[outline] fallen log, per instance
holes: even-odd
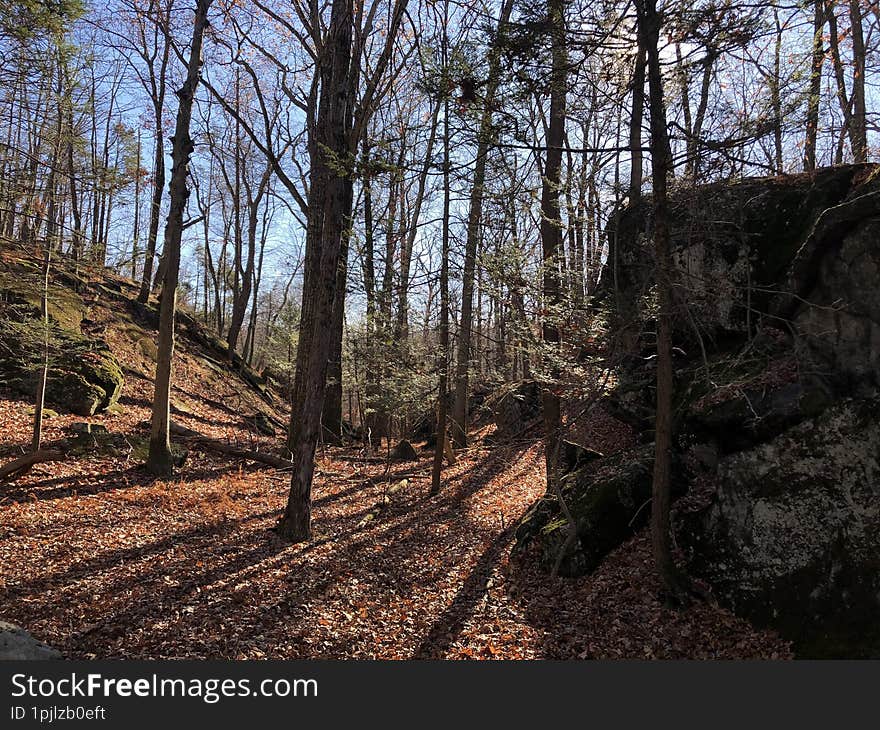
[[[66,455],[65,451],[49,449],[39,449],[19,457],[0,468],[0,483],[4,483],[12,481],[19,478],[28,472],[35,464],[50,461],[58,461],[64,459]]]
[[[381,498],[374,506],[372,510],[359,521],[355,529],[361,529],[365,527],[379,516],[384,509],[391,503],[391,498],[394,494],[408,486],[408,480],[404,479],[399,482],[390,488],[383,494]]]
[[[377,464],[384,464],[389,460],[384,456],[363,456],[339,454],[333,456],[333,459],[338,461],[353,462],[359,462]]]
[[[280,469],[291,469],[290,461],[274,455],[240,448],[226,443],[220,440],[212,438],[188,428],[172,422],[169,427],[172,434],[189,440],[208,450],[213,451],[237,458],[258,462]]]

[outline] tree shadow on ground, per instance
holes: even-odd
[[[52,627],[46,638],[73,657],[246,656],[256,647],[273,656],[349,656],[368,653],[373,629],[387,637],[395,636],[397,623],[350,627],[341,623],[315,644],[315,637],[325,630],[315,623],[312,611],[344,587],[345,576],[355,571],[362,585],[361,597],[375,607],[408,597],[416,602],[441,586],[455,591],[446,607],[436,603],[420,614],[425,620],[403,645],[393,648],[419,658],[443,656],[456,640],[486,592],[488,578],[503,559],[512,536],[512,526],[503,529],[472,523],[462,506],[524,456],[528,447],[491,455],[469,470],[451,477],[438,497],[427,497],[427,482],[415,482],[396,496],[377,519],[365,528],[356,528],[366,502],[355,499],[364,488],[380,496],[384,485],[357,483],[318,495],[314,501],[317,538],[307,545],[288,546],[280,543],[270,530],[279,509],[249,509],[247,514],[218,519],[164,535],[143,545],[106,550],[33,580],[8,585],[0,594],[9,617],[31,625]],[[450,585],[448,566],[441,560],[426,561],[426,556],[448,556],[450,561],[467,561],[463,582]],[[63,554],[56,565],[85,554],[82,545]],[[450,530],[433,530],[432,526],[446,522]],[[238,467],[232,464],[227,470],[212,469],[212,476]],[[376,543],[394,548],[374,552]],[[174,525],[162,516],[160,525]]]
[[[413,659],[438,659],[443,657],[458,637],[477,606],[488,590],[488,581],[493,571],[501,561],[512,540],[516,525],[510,525],[499,533],[479,558],[468,577],[459,589],[453,601],[431,627],[419,647],[413,655]]]
[[[97,495],[104,492],[150,485],[158,481],[165,481],[148,474],[141,463],[132,463],[130,467],[108,471],[95,472],[81,471],[71,475],[0,485],[0,505],[4,502],[16,503],[57,500],[76,496]],[[182,469],[171,479],[175,482],[190,482],[213,479],[231,473],[265,470],[265,465],[231,463],[222,465],[213,465],[196,468]],[[91,460],[84,460],[83,466],[88,465]]]

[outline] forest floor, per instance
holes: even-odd
[[[273,530],[286,498],[288,478],[283,472],[193,448],[176,479],[156,480],[145,473],[135,453],[113,452],[36,465],[28,475],[0,488],[0,618],[17,623],[70,658],[705,658],[791,657],[788,644],[705,602],[677,611],[664,606],[644,531],[612,553],[593,575],[578,579],[551,579],[527,559],[509,558],[518,519],[544,491],[542,450],[538,438],[493,445],[489,425],[445,472],[441,495],[430,498],[430,454],[423,450],[419,461],[383,463],[363,460],[355,449],[325,448],[318,454],[313,507],[314,540],[304,545],[282,545]],[[281,437],[260,436],[247,426],[246,415],[272,409],[232,374],[204,358],[195,344],[182,339],[176,355],[173,420],[204,434],[256,450],[277,450]],[[154,365],[135,344],[141,333],[119,323],[120,307],[95,302],[89,311],[124,368],[126,381],[119,407],[89,419],[117,434],[146,436]],[[31,404],[0,390],[0,463],[30,442]],[[608,451],[625,443],[609,418],[597,411],[579,434],[587,446]],[[60,440],[81,417],[55,414],[45,422],[44,442]],[[388,489],[405,479],[407,485],[388,496]]]
[[[522,512],[543,492],[543,457],[537,441],[472,449],[447,471],[441,496],[428,498],[430,459],[395,465],[386,476],[383,464],[352,462],[352,452],[328,448],[319,460],[314,496],[315,539],[306,545],[282,546],[271,532],[286,497],[287,477],[271,469],[240,465],[213,455],[193,453],[177,480],[161,481],[148,477],[137,465],[98,460],[40,465],[0,497],[0,602],[3,618],[19,624],[73,658],[604,658],[739,658],[791,656],[787,645],[771,634],[759,632],[726,611],[706,603],[676,611],[663,606],[645,532],[615,551],[591,577],[552,580],[527,561],[510,561],[511,535]],[[29,420],[24,403],[2,400],[0,408],[6,416],[5,439],[26,434]],[[385,486],[408,480],[374,520],[360,524],[382,498]]]

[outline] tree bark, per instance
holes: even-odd
[[[170,445],[169,426],[175,315],[183,219],[189,193],[187,182],[188,163],[194,148],[190,135],[190,126],[194,94],[199,82],[202,42],[211,0],[197,0],[194,25],[186,78],[177,94],[180,101],[177,116],[172,152],[173,167],[170,189],[170,209],[165,230],[164,247],[167,260],[161,298],[157,361],[149,453],[146,467],[149,472],[158,476],[170,476],[173,472],[173,460]]]
[[[50,461],[58,461],[64,459],[66,455],[64,451],[49,449],[40,449],[29,453],[17,458],[0,468],[0,483],[12,481],[24,475],[31,469],[34,464]]]
[[[497,90],[500,82],[501,62],[501,40],[505,25],[509,22],[514,0],[503,0],[495,39],[489,52],[488,82],[483,103],[467,223],[464,261],[462,275],[462,296],[455,378],[455,397],[452,416],[452,437],[457,448],[467,447],[469,371],[471,358],[471,339],[473,319],[473,298],[477,251],[481,236],[481,221],[484,203],[484,191],[487,157],[494,135],[493,114]]]
[[[540,232],[542,241],[544,314],[542,336],[546,347],[551,353],[548,359],[550,383],[542,389],[547,486],[549,491],[556,482],[558,454],[561,430],[561,406],[558,392],[560,372],[555,360],[560,340],[558,322],[561,299],[559,271],[563,241],[560,202],[562,156],[565,131],[568,60],[566,47],[565,0],[550,0],[548,7],[552,38],[552,68],[550,82],[550,114],[547,135],[547,152],[542,190]]]
[[[436,495],[440,493],[444,450],[448,448],[447,425],[449,349],[449,272],[450,220],[450,153],[449,100],[448,93],[444,93],[443,103],[444,121],[443,144],[443,201],[441,245],[440,300],[439,349],[437,356],[438,372],[438,392],[435,449],[432,467],[431,495]],[[448,0],[443,5],[441,61],[445,88],[445,80],[449,72],[448,65],[448,38],[447,34]]]
[[[161,210],[161,204],[165,181],[164,143],[161,118],[164,101],[158,105],[156,113],[154,168],[154,185],[151,201],[148,234],[144,255],[144,264],[140,288],[137,300],[144,304],[148,301],[151,288]]]
[[[327,335],[331,331],[343,233],[349,224],[351,195],[348,191],[351,181],[349,138],[353,123],[352,118],[354,99],[347,77],[350,72],[353,25],[352,0],[333,0],[324,51],[319,61],[321,85],[310,178],[301,324],[298,345],[289,446],[293,463],[290,489],[286,507],[278,526],[278,536],[292,543],[311,539],[311,488],[314,469],[314,456],[319,434],[331,340]]]
[[[833,0],[825,0],[825,14],[829,29],[829,40],[833,70],[836,82],[838,101],[844,121],[836,159],[837,163],[842,162],[844,135],[848,135],[854,158],[860,145],[856,125],[853,119],[853,99],[847,92],[844,66],[840,51],[840,38],[834,4]],[[857,93],[854,88],[853,96]]]
[[[823,37],[824,21],[823,0],[814,0],[814,17],[810,83],[807,104],[806,127],[804,151],[804,170],[809,172],[816,169],[816,155],[821,93],[822,72],[824,61]]]
[[[643,173],[642,127],[644,112],[645,90],[645,50],[641,34],[638,35],[637,50],[632,83],[632,106],[629,133],[629,141],[631,160],[630,172],[629,193],[630,205],[635,204],[640,198]]]
[[[244,184],[247,196],[247,246],[246,261],[242,264],[243,253],[238,246],[236,252],[235,271],[239,284],[233,291],[232,313],[227,338],[230,355],[237,350],[238,342],[253,288],[259,220],[259,209],[268,187],[272,172],[272,166],[267,164],[255,193],[246,179]]]
[[[43,285],[41,297],[41,318],[43,326],[43,360],[37,384],[31,451],[36,452],[40,449],[42,438],[42,429],[45,394],[49,364],[49,330],[48,307],[48,287],[51,257],[51,247],[47,245],[44,252],[43,271]]]
[[[865,77],[866,67],[866,53],[860,0],[849,0],[850,21],[853,50],[853,79],[852,94],[851,139],[853,158],[855,163],[866,163],[868,154],[867,133]]]
[[[342,411],[343,377],[342,369],[343,349],[344,317],[348,269],[348,257],[350,238],[350,227],[346,227],[341,240],[336,286],[337,292],[333,308],[332,327],[329,336],[331,341],[326,380],[326,391],[322,414],[323,437],[330,443],[338,445],[342,443]],[[353,205],[350,199],[346,204],[349,211]]]
[[[671,470],[673,374],[672,365],[672,270],[673,266],[670,250],[667,180],[672,168],[672,161],[667,127],[660,56],[658,47],[661,21],[656,8],[656,0],[638,0],[639,32],[647,48],[652,172],[653,232],[656,263],[656,275],[659,306],[657,317],[657,392],[655,432],[655,457],[652,488],[651,540],[653,553],[660,574],[666,588],[675,595],[681,595],[681,576],[675,565],[672,555],[670,528],[670,474]]]

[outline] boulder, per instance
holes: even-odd
[[[736,183],[723,182],[675,191],[670,199],[671,227],[671,246],[678,284],[676,295],[685,314],[675,319],[676,339],[679,343],[693,343],[696,331],[713,344],[730,337],[742,339],[763,314],[779,315],[779,307],[789,305],[813,286],[815,274],[826,251],[835,251],[849,226],[822,226],[823,235],[809,251],[818,253],[805,265],[795,266],[808,242],[827,211],[861,198],[879,186],[875,165],[844,165],[821,169],[809,174],[746,179]],[[616,232],[621,292],[626,311],[647,310],[647,305],[638,302],[650,288],[653,275],[649,204],[620,209],[608,224]],[[877,213],[862,206],[854,215],[864,221]]]
[[[102,438],[108,436],[108,430],[103,424],[94,424],[86,422],[73,422],[68,426],[68,430],[76,437],[80,438],[86,436],[91,436],[97,438]]]
[[[150,337],[142,337],[137,342],[138,348],[145,357],[153,362],[158,362],[158,348],[155,342]]]
[[[391,453],[391,458],[395,460],[408,461],[418,460],[418,454],[415,449],[409,441],[404,439],[399,442],[394,448]]]
[[[342,434],[344,438],[351,442],[362,442],[364,437],[364,430],[362,425],[355,426],[349,421],[342,419]]]
[[[604,457],[601,453],[565,439],[561,445],[559,459],[561,472],[565,474],[576,470],[595,460]]]
[[[103,342],[78,351],[65,350],[50,367],[47,380],[46,398],[52,405],[60,407],[78,415],[87,417],[106,409],[118,401],[124,382],[124,377],[118,362]]]
[[[848,234],[824,247],[820,261],[815,264],[814,283],[805,294],[804,301],[793,315],[795,327],[806,346],[807,353],[836,384],[839,389],[852,394],[867,395],[880,385],[880,290],[877,286],[880,275],[880,217],[855,222]],[[880,199],[874,214],[880,216]]]
[[[48,405],[86,417],[109,407],[119,399],[124,380],[121,368],[106,343],[83,335],[78,328],[82,317],[82,300],[75,296],[75,303],[71,305],[63,295],[67,291],[56,287],[51,295],[58,294],[59,302],[49,308],[50,325],[49,334],[50,364],[47,377],[45,398]],[[2,289],[4,280],[0,277],[0,292],[10,303],[0,327],[0,380],[13,389],[29,397],[33,397],[42,365],[45,330],[39,316],[39,307],[35,308],[26,290]]]
[[[531,423],[541,416],[542,408],[541,385],[535,380],[523,380],[502,386],[491,396],[486,401],[486,406],[491,412],[497,427],[496,437],[500,439],[512,438],[521,434]]]
[[[261,434],[272,437],[276,436],[276,428],[271,418],[262,412],[256,412],[255,414],[246,418],[246,424]]]
[[[697,443],[717,443],[726,453],[748,448],[776,435],[787,428],[819,414],[833,402],[831,393],[819,383],[811,384],[792,382],[773,388],[762,387],[757,384],[750,387],[725,387],[692,404],[683,425],[684,438]]]
[[[688,552],[690,572],[708,581],[723,604],[760,625],[773,627],[793,642],[799,655],[807,657],[880,657],[880,502],[880,399],[845,400],[763,444],[720,459],[714,495],[708,506],[682,517],[678,540]]]
[[[111,433],[104,425],[84,422],[75,422],[66,427],[71,436],[66,440],[67,447],[74,455],[99,454],[114,456],[127,456],[134,450],[134,443],[123,433]]]
[[[16,661],[39,660],[56,660],[62,658],[61,652],[35,639],[25,630],[14,624],[0,620],[0,661],[12,660]]]
[[[561,490],[567,506],[577,523],[577,540],[560,565],[560,575],[579,576],[593,571],[605,556],[647,523],[649,517],[654,451],[653,445],[646,445],[590,461],[587,465],[562,477]],[[548,493],[532,506],[521,521],[516,531],[515,553],[535,549],[543,568],[551,571],[568,536],[568,523],[556,496]],[[673,484],[680,485],[680,481],[676,479]]]

